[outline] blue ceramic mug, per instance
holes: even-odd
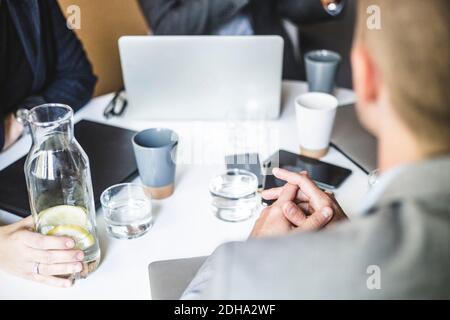
[[[172,130],[164,128],[151,128],[139,132],[132,138],[134,150],[140,177],[148,192],[150,192],[153,199],[160,199],[168,197],[174,192],[174,186],[176,167],[176,155],[178,143],[178,135]]]
[[[305,62],[306,76],[308,84],[308,90],[311,92],[322,92],[332,94],[334,89],[336,73],[341,60],[341,56],[335,52],[327,50],[317,50],[309,52],[305,55]]]

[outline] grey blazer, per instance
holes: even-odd
[[[402,171],[392,183],[388,185],[379,201],[361,218],[340,224],[315,233],[302,233],[276,238],[224,244],[207,260],[183,295],[184,299],[409,299],[450,299],[450,156],[445,156],[413,165]]]

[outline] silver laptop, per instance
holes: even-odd
[[[184,291],[188,286],[200,268],[207,258],[208,257],[198,257],[158,261],[150,263],[148,267],[150,284],[152,299],[155,300],[172,300],[179,299]]]
[[[119,39],[119,47],[123,76],[129,104],[125,116],[132,119],[189,120],[264,119],[273,119],[278,117],[280,112],[283,46],[283,39],[278,36],[124,36]]]

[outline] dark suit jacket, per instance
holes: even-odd
[[[89,101],[92,95],[96,81],[91,65],[87,58],[82,46],[73,31],[67,28],[65,19],[56,0],[3,0],[4,4],[8,4],[9,12],[21,41],[27,59],[31,68],[33,76],[32,90],[27,97],[23,97],[23,102],[16,107],[31,107],[48,102],[62,103],[70,105],[76,111]],[[3,136],[3,121],[0,121],[0,151],[2,147]]]
[[[305,24],[332,19],[323,9],[319,0],[195,0],[139,0],[142,9],[152,30],[155,35],[205,35],[210,34],[219,27],[244,10],[249,13],[254,31],[256,35],[280,35],[285,40],[283,71],[283,77],[287,79],[304,79],[304,70],[302,61],[298,61],[295,57],[292,43],[282,23],[282,19],[288,19],[297,24],[301,23]]]

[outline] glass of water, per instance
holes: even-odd
[[[144,187],[138,184],[126,183],[111,186],[101,194],[101,202],[105,221],[108,234],[119,239],[131,239],[139,237],[146,233],[152,225],[152,208],[150,195],[146,193]]]
[[[229,169],[225,173],[215,177],[211,182],[209,188],[212,199],[211,205],[214,214],[220,219],[226,221],[234,222],[246,220],[254,214],[258,207],[258,194],[257,196],[258,181],[257,176],[248,171],[239,169]]]

